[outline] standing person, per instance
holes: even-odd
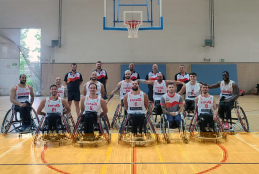
[[[172,126],[174,121],[179,127],[181,123],[181,114],[183,110],[183,105],[184,107],[182,96],[176,93],[175,92],[175,84],[173,83],[169,83],[167,86],[167,93],[162,96],[160,102],[162,108],[163,114],[165,114],[167,117],[168,122],[169,120],[169,124],[170,128]]]
[[[189,75],[187,72],[186,74],[185,67],[184,65],[180,65],[180,72],[175,75],[175,80],[178,81],[186,83],[189,82]],[[177,91],[178,93],[181,89],[183,85],[182,84],[178,84],[177,87]],[[185,94],[184,92],[183,94]]]
[[[58,97],[65,98],[63,99],[67,99],[68,93],[67,88],[65,86],[61,85],[61,79],[58,75],[58,77],[56,77],[56,84],[58,88]]]
[[[131,75],[130,79],[134,81],[134,80],[139,79],[140,79],[139,72],[138,74],[135,70],[134,72],[134,64],[132,63],[129,64],[129,69],[131,73]],[[124,73],[123,80],[125,80],[125,75]]]
[[[144,125],[144,122],[146,111],[149,105],[148,98],[148,97],[144,92],[140,91],[139,90],[139,86],[137,81],[132,81],[132,91],[127,93],[124,97],[123,102],[124,102],[124,106],[130,116],[130,117],[132,124],[132,132],[135,137],[137,134],[137,130],[139,127],[139,133],[142,134],[142,129]]]
[[[98,68],[93,71],[97,72],[97,81],[101,82],[104,86],[105,93],[104,98],[105,99],[107,99],[107,93],[106,86],[108,78],[107,72],[101,68],[102,66],[101,60],[100,62],[99,60],[96,64],[96,68]]]
[[[72,66],[71,67],[72,71],[66,74],[64,79],[66,86],[67,84],[68,96],[68,103],[71,108],[72,102],[74,100],[75,107],[77,115],[78,117],[80,113],[79,103],[80,99],[80,85],[81,85],[83,80],[82,76],[79,72],[75,71],[77,70],[77,65],[78,64],[74,63],[70,65]]]
[[[22,132],[25,131],[30,131],[31,119],[31,114],[30,116],[31,108],[31,107],[34,101],[34,95],[32,86],[26,85],[26,80],[27,78],[25,74],[21,74],[19,78],[20,82],[19,84],[14,86],[11,90],[10,95],[10,101],[15,107],[14,109],[19,112],[20,112],[20,116],[22,120],[22,128],[20,129]],[[29,96],[31,96],[31,100],[29,100]]]
[[[185,111],[193,111],[195,108],[195,104],[194,100],[199,94],[200,96],[201,90],[201,86],[202,86],[199,82],[195,81],[197,80],[197,74],[193,72],[189,74],[190,76],[190,81],[184,85],[180,91],[177,93],[181,95],[185,93],[186,93],[185,100]]]
[[[157,80],[157,77],[158,73],[162,73],[161,72],[158,71],[158,66],[157,64],[153,64],[152,68],[152,72],[149,72],[146,76],[145,80]],[[149,101],[153,101],[153,85],[149,84],[148,85],[148,97]],[[162,74],[163,78],[163,80],[166,80],[164,75]]]
[[[219,108],[218,110],[219,116],[222,120],[224,127],[224,129],[229,129],[229,126],[228,121],[230,121],[231,117],[231,108],[234,104],[234,101],[239,97],[239,93],[237,84],[233,81],[229,79],[229,73],[226,71],[225,70],[222,74],[223,81],[220,81],[215,84],[211,85],[209,85],[209,89],[219,88],[219,86],[221,90],[220,97]],[[225,114],[226,112],[226,116],[225,118]]]
[[[97,85],[96,94],[97,95],[102,98],[103,98],[105,93],[104,89],[104,85],[101,82],[97,81],[97,72],[93,71],[91,74],[90,80],[91,78],[91,80],[84,84],[83,91],[83,95],[85,96],[89,94],[90,93],[89,86],[92,82],[93,83]]]

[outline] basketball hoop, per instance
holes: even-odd
[[[139,28],[142,23],[141,21],[137,20],[128,20],[130,21],[125,21],[125,24],[128,30],[128,38],[138,38],[138,30]]]

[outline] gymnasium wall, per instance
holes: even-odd
[[[257,74],[259,74],[259,63],[236,63],[237,73],[238,77],[237,81],[238,81],[239,88],[244,90],[247,92],[252,89],[256,87],[256,85],[259,81]],[[55,77],[60,76],[62,80],[67,72],[71,71],[70,64],[59,64],[42,64],[42,85],[44,88],[42,94],[48,94],[49,88],[50,85],[55,83]],[[107,64],[102,64],[102,68],[106,70],[108,74],[107,92],[110,93],[116,86],[119,81],[121,81],[121,63],[114,64],[114,63]],[[89,79],[91,72],[96,68],[94,64],[78,64],[77,70],[82,74],[84,82],[82,83],[86,83]],[[166,63],[166,78],[169,80],[173,80],[175,75],[179,70],[180,63]],[[195,63],[184,63],[186,68],[186,72],[191,72],[191,65]],[[144,72],[149,73],[152,69],[152,64],[149,64],[150,68],[142,69],[142,73],[145,74]],[[143,64],[137,64],[135,66],[143,67]],[[210,81],[215,83],[219,80],[217,79]],[[219,71],[217,75],[221,75],[222,71]],[[203,65],[207,65],[204,63],[197,63]],[[226,63],[222,63],[222,65],[229,65]],[[140,76],[143,80],[144,76]],[[82,89],[83,85],[81,85],[81,93]],[[230,75],[230,79],[232,79],[231,74]],[[208,65],[214,65],[213,63]],[[126,67],[129,64],[125,64]],[[146,63],[145,66],[149,66]],[[199,81],[199,75],[198,78]],[[219,63],[214,63],[217,64]],[[212,78],[215,76],[211,77]]]
[[[53,59],[57,63],[93,63],[97,60],[108,63],[136,62],[140,63],[153,62],[203,62],[203,58],[210,58],[210,62],[217,62],[221,59],[225,59],[225,62],[259,62],[258,56],[259,54],[259,29],[258,17],[259,15],[259,0],[215,0],[215,48],[203,47],[204,40],[209,38],[209,0],[163,0],[164,31],[140,31],[138,39],[127,39],[127,32],[117,31],[102,31],[103,4],[103,0],[63,0],[62,43],[62,48],[54,48],[54,55]],[[51,40],[58,40],[58,0],[0,0],[0,28],[42,28],[42,45],[50,45]],[[42,49],[42,57],[46,54]],[[49,61],[42,59],[42,63]]]

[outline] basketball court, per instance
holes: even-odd
[[[237,131],[233,133],[227,133],[227,139],[213,140],[204,140],[194,135],[187,144],[178,139],[179,135],[177,131],[171,134],[175,139],[168,143],[163,140],[160,128],[154,127],[159,136],[158,141],[146,146],[137,146],[119,142],[119,130],[115,128],[108,129],[111,135],[110,143],[99,145],[78,145],[69,139],[63,143],[51,142],[46,145],[39,141],[33,144],[35,135],[31,133],[25,134],[12,133],[0,134],[0,173],[9,174],[59,173],[116,174],[161,174],[210,173],[214,174],[223,173],[234,174],[245,173],[259,173],[259,96],[255,91],[255,86],[259,87],[258,73],[259,59],[259,29],[258,16],[259,4],[257,0],[194,0],[73,0],[12,0],[0,0],[0,79],[0,125],[4,123],[5,115],[12,106],[10,99],[10,91],[13,86],[19,84],[19,74],[27,74],[27,84],[33,87],[35,96],[33,107],[36,110],[43,99],[49,95],[49,86],[55,83],[56,77],[60,77],[63,85],[63,81],[65,74],[71,71],[71,63],[77,63],[77,71],[83,76],[83,83],[80,87],[82,100],[83,84],[89,81],[92,71],[96,69],[96,61],[102,61],[102,68],[108,73],[107,92],[108,96],[124,76],[125,71],[129,69],[129,63],[134,63],[134,70],[140,75],[140,79],[145,79],[149,72],[153,72],[152,65],[157,64],[159,72],[163,73],[167,80],[175,80],[175,74],[179,73],[179,66],[184,65],[187,73],[193,72],[197,73],[197,80],[209,84],[214,84],[222,79],[222,71],[229,71],[230,79],[236,82],[239,88],[244,91],[246,95],[238,97],[238,105],[242,107],[248,120],[249,132],[244,131],[241,124],[237,123]],[[120,96],[116,95],[108,102],[108,120],[112,122],[117,106],[120,102]],[[215,97],[218,105],[220,89],[213,89],[208,92]],[[72,102],[71,110],[72,118],[77,121],[75,106]],[[146,84],[139,84],[140,88],[143,92],[148,93],[148,88]],[[232,117],[237,114],[232,109]]]

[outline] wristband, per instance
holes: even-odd
[[[143,79],[139,79],[137,80],[141,83],[144,83],[146,81]]]

